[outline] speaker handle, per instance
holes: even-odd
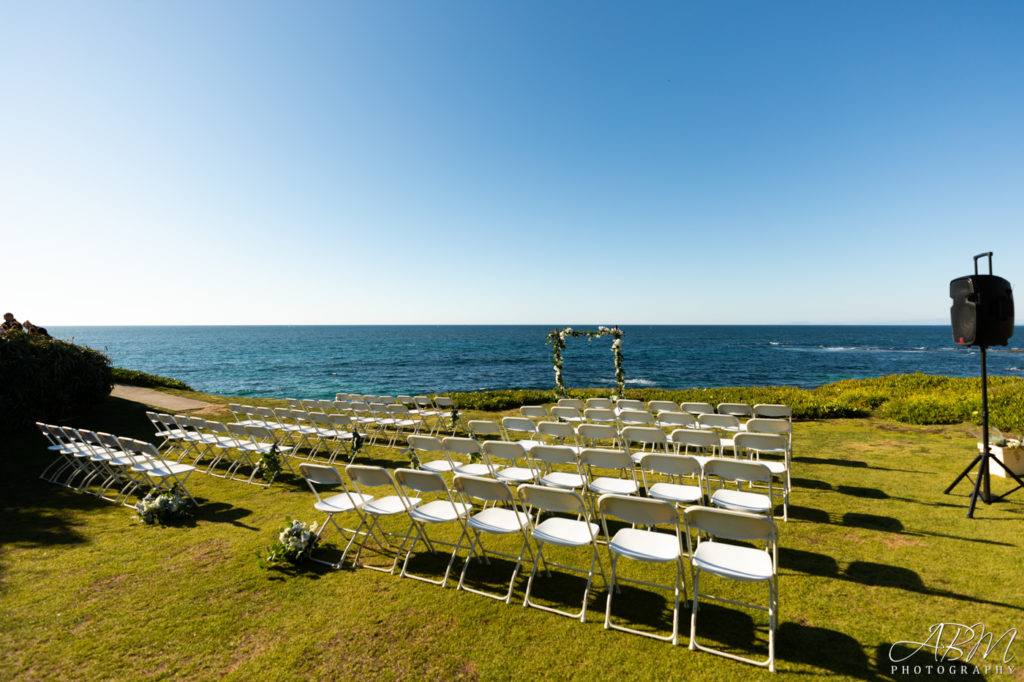
[[[993,252],[986,252],[974,256],[975,274],[977,277],[978,273],[978,261],[979,259],[987,256],[989,263],[989,275],[992,276],[992,258]]]

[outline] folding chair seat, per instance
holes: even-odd
[[[657,452],[668,453],[668,439],[665,433],[661,428],[652,426],[648,427],[630,426],[622,429],[622,439],[624,447],[634,462],[639,465],[648,454]]]
[[[191,458],[193,465],[197,465],[203,458],[208,456],[213,457],[212,447],[212,441],[201,432],[201,428],[205,426],[205,421],[199,418],[195,421],[187,415],[160,415],[160,419],[166,424],[169,430],[173,427],[181,436],[176,439],[181,448],[176,461],[180,462],[187,457]]]
[[[696,416],[702,414],[715,414],[715,409],[711,404],[704,402],[681,402],[680,407],[681,411],[688,412]]]
[[[272,407],[266,407],[254,406],[254,411],[261,417],[263,421],[262,425],[273,430],[278,431],[284,430],[284,425],[281,420],[277,417],[276,413]]]
[[[322,538],[328,523],[332,524],[343,538],[345,546],[338,562],[331,562],[311,555],[310,559],[316,562],[337,568],[342,566],[350,548],[358,536],[356,530],[342,527],[335,519],[335,515],[358,511],[365,503],[375,498],[349,490],[339,472],[332,466],[309,463],[301,463],[298,470],[316,498],[315,509],[328,515],[325,521],[319,525],[316,534],[318,541]],[[340,492],[327,496],[321,495],[321,489],[340,489]]]
[[[696,457],[685,455],[656,453],[647,455],[641,462],[644,485],[648,497],[667,501],[679,505],[687,506],[701,503],[703,499],[702,474],[702,464]],[[666,480],[657,480],[656,475],[664,476]]]
[[[388,406],[388,412],[392,421],[393,435],[389,443],[389,447],[394,446],[399,436],[404,433],[413,434],[419,433],[422,422],[417,416],[410,413],[409,408],[399,403],[395,403]]]
[[[603,409],[614,409],[614,404],[609,398],[595,398],[586,399],[584,409],[596,408]]]
[[[96,472],[95,480],[97,481],[98,487],[94,494],[98,497],[117,503],[121,500],[121,493],[116,497],[109,497],[105,494],[112,486],[119,485],[124,486],[129,483],[129,473],[134,461],[125,454],[116,442],[111,446],[104,442],[97,433],[86,429],[77,429],[81,441],[90,453],[90,460]]]
[[[702,507],[691,507],[685,511],[687,544],[692,560],[694,597],[692,604],[689,649],[705,651],[739,661],[766,667],[771,671],[775,671],[774,637],[778,619],[778,528],[772,519],[738,512]],[[762,662],[700,644],[697,639],[697,617],[701,598],[764,611],[768,613],[768,658]],[[765,582],[768,587],[768,605],[763,606],[716,596],[700,591],[701,573],[707,573],[724,579],[745,582]],[[697,543],[693,548],[690,531],[696,531]],[[766,546],[763,550],[747,543],[762,543]],[[731,544],[722,540],[742,541],[744,545]]]
[[[769,468],[773,475],[781,476],[786,489],[791,491],[789,467],[789,449],[788,444],[784,436],[780,434],[764,433],[748,433],[737,434],[734,440],[738,458],[742,457],[760,462]],[[765,461],[760,458],[762,454],[771,455],[781,457],[781,460],[770,459]]]
[[[161,419],[161,415],[154,411],[146,411],[146,415],[154,428],[154,436],[160,440],[157,448],[163,450],[165,446],[181,438],[180,432],[175,428],[168,428]]]
[[[474,499],[495,505],[471,514],[466,523],[467,531],[472,531],[472,539],[457,589],[463,590],[509,603],[515,586],[515,581],[523,561],[524,556],[528,554],[530,563],[536,562],[529,542],[530,516],[522,510],[507,483],[497,480],[472,476],[456,475],[453,482],[454,488],[462,497],[463,502],[471,504]],[[504,596],[481,589],[471,588],[466,585],[466,576],[472,560],[478,556],[480,560],[489,565],[489,554],[516,560],[507,592]],[[482,543],[482,534],[505,536],[520,533],[522,539],[521,548],[518,556],[485,549]]]
[[[292,447],[281,442],[274,431],[264,426],[246,426],[245,430],[251,447],[251,456],[254,462],[258,462],[262,455],[268,453],[276,446],[278,456],[282,469],[286,469],[294,476],[298,476],[290,461],[289,457]],[[253,478],[256,472],[253,472]]]
[[[676,453],[691,454],[695,455],[699,461],[704,462],[708,459],[722,454],[721,439],[716,431],[706,431],[689,428],[674,429],[669,435],[669,441],[673,446]]]
[[[340,413],[327,414],[328,421],[333,431],[334,447],[329,451],[328,462],[333,463],[340,453],[349,453],[349,464],[354,458],[354,454],[350,446],[355,437],[356,426],[353,420],[349,415]]]
[[[548,411],[547,408],[542,405],[537,405],[535,406],[521,406],[519,409],[521,416],[536,421],[542,421],[550,419],[551,416]]]
[[[350,405],[352,413],[351,418],[358,428],[365,436],[370,444],[375,442],[378,425],[376,420],[368,404],[364,402],[352,402]]]
[[[577,449],[568,446],[550,445],[539,445],[532,449],[530,456],[539,466],[540,476],[537,482],[543,486],[573,490],[582,490],[587,483],[580,471],[580,464]]]
[[[407,451],[411,451],[421,458],[419,468],[424,471],[436,473],[447,473],[456,470],[456,465],[451,458],[449,452],[440,439],[434,436],[412,435],[408,439],[408,446]],[[422,456],[431,456],[436,458],[426,461],[422,461]]]
[[[696,417],[688,412],[674,411],[659,411],[656,416],[655,425],[661,428],[673,429],[682,428],[687,428],[694,429],[698,428]]]
[[[578,492],[535,485],[521,485],[516,493],[525,507],[531,507],[548,513],[576,515],[576,519],[550,515],[531,528],[531,535],[537,547],[536,560],[528,580],[523,605],[531,607],[572,618],[585,622],[587,605],[596,567],[604,586],[608,584],[601,559],[596,538],[599,533],[599,525],[590,521],[585,502]],[[581,611],[571,612],[536,603],[530,599],[535,578],[542,563],[546,574],[550,578],[550,568],[555,567],[586,575],[586,584],[583,594]],[[544,544],[565,548],[590,547],[591,557],[589,569],[552,562],[544,554]]]
[[[582,412],[586,407],[585,401],[580,399],[566,398],[560,398],[557,403],[557,407],[570,407],[582,413]]]
[[[47,450],[54,454],[54,460],[40,473],[40,478],[49,482],[66,486],[67,477],[73,476],[78,470],[78,466],[75,462],[70,450],[61,441],[61,437],[54,434],[52,430],[56,428],[41,422],[36,422],[37,427],[48,443]],[[66,477],[62,483],[61,479],[62,475]]]
[[[482,452],[487,460],[488,465],[500,462],[501,468],[495,469],[493,475],[496,480],[514,484],[531,483],[535,482],[540,474],[540,471],[530,464],[526,451],[519,442],[495,441],[485,441],[481,444]]]
[[[123,450],[133,456],[141,459],[131,467],[132,471],[142,474],[155,491],[170,491],[176,487],[198,508],[198,503],[188,490],[185,484],[190,474],[196,470],[196,466],[166,461],[160,454],[156,447],[148,442],[118,437],[119,441]]]
[[[754,461],[723,458],[716,458],[707,461],[704,465],[704,477],[710,505],[721,508],[772,517],[774,512],[774,496],[773,475],[770,469],[763,463]],[[783,518],[788,521],[788,494],[784,484],[782,488],[783,502]],[[767,493],[755,492],[749,488],[758,483],[767,488]],[[735,490],[726,487],[729,482],[735,483]],[[717,488],[713,489],[712,482],[717,480]],[[743,490],[743,484],[747,484],[748,490]]]
[[[503,467],[491,463],[483,451],[480,443],[473,438],[449,436],[441,440],[455,466],[454,473],[459,474],[477,476],[491,476]],[[454,455],[461,455],[469,459],[469,463],[462,464]],[[481,460],[474,462],[474,458]]]
[[[724,402],[718,404],[716,409],[719,414],[726,414],[734,416],[740,419],[748,419],[753,417],[753,408],[750,404],[744,403],[728,403]]]
[[[620,445],[620,435],[618,429],[612,424],[581,424],[576,429],[579,439],[581,447],[604,447],[613,448]]]
[[[679,404],[672,401],[664,400],[650,400],[647,404],[645,409],[653,414],[657,414],[662,411],[675,412],[681,411],[680,410]]]
[[[398,469],[395,473],[396,481],[407,497],[433,495],[433,499],[423,502],[408,512],[412,524],[408,538],[409,542],[399,577],[407,577],[445,587],[453,565],[466,533],[465,521],[472,510],[472,505],[454,500],[446,483],[439,473],[406,469]],[[442,580],[433,580],[424,576],[414,574],[408,570],[409,563],[416,546],[421,540],[429,552],[436,552],[434,545],[439,544],[449,546],[453,549]],[[428,536],[427,526],[457,523],[460,531],[459,540],[454,543],[442,541]]]
[[[236,438],[226,425],[218,422],[211,421],[204,423],[205,435],[209,436],[209,440],[214,457],[205,473],[224,478],[233,479],[237,469],[246,463],[251,464],[247,453],[241,450]],[[227,466],[223,474],[217,474],[213,472],[214,467],[226,459]]]
[[[611,578],[607,593],[605,629],[613,629],[670,642],[674,645],[678,642],[678,615],[680,601],[686,598],[686,587],[683,566],[683,549],[678,512],[674,504],[662,500],[606,494],[597,499],[605,536],[610,538],[608,545],[611,562]],[[672,616],[672,631],[670,635],[664,636],[613,623],[611,618],[613,598],[619,583],[632,583],[672,591],[674,596]],[[628,579],[618,575],[618,560],[624,558],[651,564],[675,564],[676,572],[674,585],[660,584],[632,578]],[[609,516],[635,525],[621,529],[610,535],[608,526]],[[663,532],[653,529],[659,527],[671,528],[674,532]],[[634,526],[647,526],[646,530]]]
[[[310,413],[309,418],[312,425],[316,430],[316,436],[319,447],[315,451],[326,450],[328,463],[332,463],[341,449],[345,447],[346,441],[352,438],[351,433],[337,428],[335,418],[340,417],[345,421],[351,422],[349,418],[335,413]]]
[[[572,406],[564,405],[551,407],[551,417],[570,424],[577,425],[586,421],[583,415],[583,411]]]
[[[735,446],[733,440],[733,436],[741,431],[741,426],[738,418],[732,415],[710,414],[705,413],[697,415],[698,428],[702,429],[719,431],[721,447],[733,449],[735,455]]]
[[[564,445],[572,448],[578,452],[579,444],[576,430],[571,423],[561,422],[542,421],[537,424],[537,430],[542,442],[547,438],[549,443],[555,445]]]
[[[354,492],[361,494],[364,487],[372,487],[385,488],[390,494],[364,502],[357,510],[361,518],[360,526],[356,530],[356,535],[363,535],[352,563],[362,567],[393,574],[397,566],[401,553],[401,547],[397,547],[388,539],[388,535],[397,535],[385,531],[379,522],[383,518],[404,515],[421,503],[422,499],[417,497],[408,497],[400,490],[388,468],[351,464],[346,467],[346,473],[353,484]],[[360,559],[363,551],[371,537],[382,554],[395,553],[391,568],[361,564]],[[409,538],[408,528],[402,537]]]
[[[440,411],[428,396],[420,395],[414,397],[414,401],[420,416],[424,421],[425,426],[427,426],[429,434],[433,435],[441,427],[441,421],[439,417]]]
[[[148,458],[142,453],[135,453],[125,450],[120,439],[115,435],[103,432],[97,432],[96,436],[114,459],[115,465],[119,467],[123,485],[115,502],[122,503],[126,506],[133,506],[127,500],[128,496],[134,493],[142,486],[149,484],[149,479],[141,472],[135,469],[136,465],[147,462]]]
[[[307,447],[305,457],[309,459],[313,458],[322,445],[316,428],[311,421],[307,412],[301,409],[277,408],[274,410],[282,429],[288,439],[288,443],[294,456],[299,456],[300,448]]]
[[[396,426],[394,418],[392,417],[387,404],[378,402],[373,402],[368,405],[370,412],[375,423],[374,430],[369,434],[369,444],[374,445],[378,437],[387,437],[389,429],[394,433]]]
[[[502,418],[501,423],[502,427],[508,435],[510,441],[513,434],[526,436],[516,441],[528,452],[534,446],[542,443],[539,436],[536,423],[529,419],[522,417],[507,416]]]
[[[467,425],[467,428],[472,437],[479,441],[492,440],[506,440],[505,434],[498,422],[491,420],[470,420]]]

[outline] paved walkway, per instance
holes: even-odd
[[[194,410],[210,407],[211,403],[177,396],[146,388],[119,384],[115,384],[111,394],[112,396],[141,403],[164,410],[175,412]]]

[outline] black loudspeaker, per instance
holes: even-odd
[[[991,252],[975,257],[975,275],[956,278],[950,282],[950,296],[952,300],[951,317],[953,340],[960,345],[988,347],[994,345],[1006,345],[1014,330],[1014,309],[1011,285],[1007,280],[991,274]],[[988,255],[990,274],[982,275],[977,273],[977,259]]]

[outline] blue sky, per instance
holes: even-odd
[[[948,281],[971,271],[974,253],[995,251],[995,272],[1016,284],[1024,279],[1024,5],[1014,2],[408,2],[0,2],[0,223],[4,232],[0,306],[38,324],[655,323],[940,323],[948,321]]]

